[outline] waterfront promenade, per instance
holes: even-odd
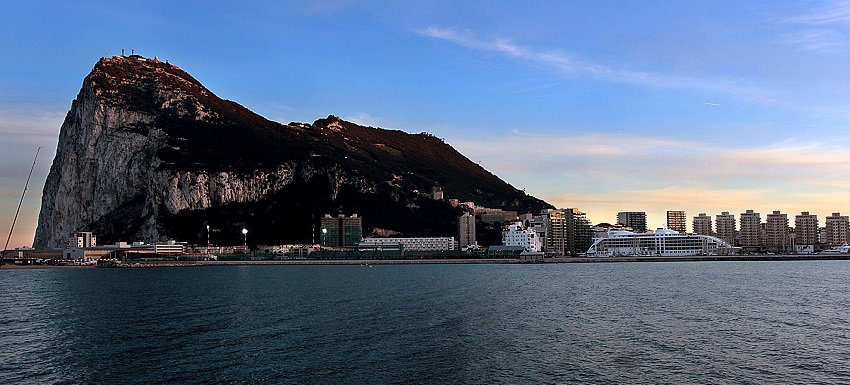
[[[525,264],[532,263],[536,264],[561,263],[614,263],[637,262],[697,262],[720,261],[763,261],[850,260],[850,254],[812,254],[810,255],[747,255],[713,256],[665,257],[652,257],[648,256],[632,257],[569,258],[547,258],[541,261],[524,261],[517,258],[479,258],[457,259],[379,259],[345,260],[327,260],[305,259],[276,260],[232,261],[153,261],[133,262],[115,265],[116,268],[218,266],[261,265],[360,265],[367,267],[378,265],[422,264]],[[48,268],[71,269],[80,269],[91,268],[96,266],[68,266],[3,264],[0,269],[41,269]]]

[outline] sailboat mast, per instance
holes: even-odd
[[[8,248],[10,241],[15,225],[18,216],[27,190],[28,188],[28,184],[31,178],[37,159],[41,147],[38,147],[33,164],[25,185],[17,210],[11,227],[10,232],[3,250],[4,253]]]

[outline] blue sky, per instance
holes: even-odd
[[[850,164],[850,1],[713,1],[709,2],[541,1],[522,2],[476,1],[361,2],[349,1],[236,2],[150,1],[128,4],[105,1],[48,2],[14,1],[0,2],[0,224],[6,236],[37,146],[44,147],[10,247],[32,243],[43,184],[55,151],[59,127],[86,74],[100,57],[134,52],[180,65],[219,96],[238,102],[271,120],[309,122],[333,114],[358,123],[413,132],[428,131],[444,139],[464,154],[517,187],[561,207],[578,207],[594,222],[612,222],[617,211],[647,211],[650,226],[663,226],[665,210],[685,210],[689,216],[756,209],[763,216],[775,209],[792,215],[807,210],[824,217],[837,210],[850,214],[848,199]]]

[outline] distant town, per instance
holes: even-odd
[[[137,242],[119,242],[109,245],[98,245],[97,235],[89,231],[79,231],[69,235],[67,247],[62,249],[42,250],[23,248],[5,251],[3,257],[5,263],[32,263],[93,264],[106,261],[117,263],[124,261],[310,259],[322,260],[347,259],[511,258],[525,261],[542,261],[546,258],[663,257],[685,257],[692,256],[778,254],[786,255],[845,254],[849,252],[850,217],[835,213],[825,218],[825,226],[821,226],[817,215],[804,212],[794,215],[793,228],[788,214],[777,211],[767,214],[764,221],[760,212],[747,210],[737,216],[726,211],[712,216],[702,212],[691,218],[693,233],[686,232],[688,217],[684,211],[667,211],[665,228],[647,229],[647,214],[639,211],[619,212],[613,223],[590,224],[585,213],[575,208],[545,209],[538,213],[526,213],[476,206],[474,202],[461,202],[455,199],[447,199],[454,206],[465,212],[457,218],[457,232],[455,236],[433,237],[363,237],[363,217],[353,214],[326,214],[317,222],[318,241],[312,244],[282,245],[249,245],[250,230],[242,228],[243,244],[223,246],[210,243],[210,229],[207,225],[207,244],[191,244],[177,240],[151,243]],[[480,245],[477,239],[476,225],[501,227],[500,244]],[[443,200],[442,188],[436,187],[431,190],[432,199]]]

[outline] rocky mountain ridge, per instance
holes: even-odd
[[[362,215],[366,233],[379,229],[409,236],[455,236],[455,220],[460,211],[444,201],[431,200],[425,193],[434,185],[442,186],[446,196],[487,206],[527,212],[551,206],[511,186],[469,160],[434,135],[364,127],[332,116],[309,123],[280,124],[266,119],[231,101],[220,99],[179,67],[139,56],[102,58],[87,76],[62,125],[56,156],[45,185],[34,246],[41,248],[62,247],[74,231],[94,231],[102,242],[179,240],[202,244],[206,242],[206,225],[214,229],[213,244],[241,244],[241,228],[249,228],[253,244],[312,243],[319,216],[341,212]]]

